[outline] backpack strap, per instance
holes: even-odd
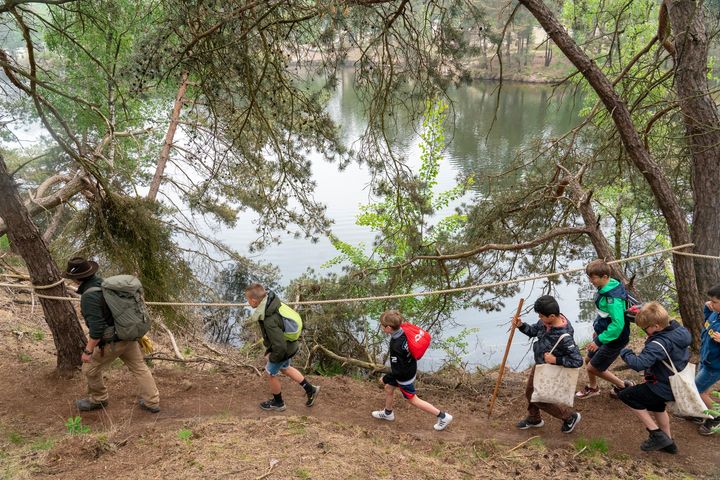
[[[656,343],[657,344],[662,348],[669,360],[670,364],[666,363],[668,362],[663,361],[663,364],[675,374],[679,374],[675,367],[673,362],[669,355],[669,354],[665,348],[660,342],[653,340],[652,343]]]
[[[552,354],[552,353],[562,340],[565,336],[566,337],[571,335],[569,333],[565,333],[560,336],[555,344],[552,348],[549,353]]]
[[[97,292],[101,292],[101,306],[106,323],[111,327],[114,327],[114,318],[110,309],[105,299],[104,294],[102,294],[102,288],[98,287],[90,287],[83,293]]]

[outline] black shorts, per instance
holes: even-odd
[[[666,407],[666,400],[656,394],[648,387],[647,383],[643,383],[635,386],[625,388],[618,393],[618,398],[628,406],[636,410],[647,410],[653,412],[664,412]]]
[[[621,351],[626,345],[616,347],[603,344],[596,351],[592,352],[588,351],[588,358],[590,358],[590,364],[596,369],[601,372],[605,372],[619,356]]]
[[[405,399],[409,400],[415,396],[416,392],[414,382],[401,384],[395,377],[390,374],[386,374],[381,378],[384,384],[399,388],[402,394]]]

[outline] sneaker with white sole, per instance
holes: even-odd
[[[575,397],[579,399],[585,399],[593,397],[599,395],[600,391],[599,386],[594,388],[589,386],[590,385],[585,385],[583,389],[575,393]]]
[[[568,420],[564,421],[561,428],[561,432],[568,434],[572,432],[575,428],[581,419],[581,414],[578,412],[574,412]]]
[[[445,429],[453,420],[453,416],[446,412],[443,418],[438,418],[436,423],[435,423],[433,428],[437,431],[441,431]]]
[[[544,426],[544,420],[540,419],[541,420],[534,420],[527,418],[516,423],[516,427],[523,430],[531,428],[540,428]]]
[[[393,411],[389,414],[388,414],[383,410],[377,410],[379,411],[374,411],[373,410],[372,415],[374,418],[388,421],[395,421],[395,416]]]

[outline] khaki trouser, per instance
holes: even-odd
[[[135,378],[140,390],[140,396],[148,407],[159,407],[159,393],[152,375],[144,360],[138,341],[119,341],[105,345],[104,349],[96,348],[90,362],[83,364],[82,371],[87,380],[87,389],[90,400],[96,403],[108,401],[108,393],[102,377],[103,370],[117,358],[121,359]]]
[[[535,370],[535,366],[533,366],[528,379],[526,389],[526,397],[528,401],[528,419],[535,421],[541,420],[541,410],[555,417],[564,421],[569,419],[574,412],[571,408],[562,405],[550,403],[534,403],[530,401],[534,390],[533,383]]]

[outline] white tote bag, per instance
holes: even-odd
[[[546,364],[538,364],[535,368],[533,383],[533,392],[531,398],[531,402],[538,403],[547,403],[558,404],[572,407],[575,399],[575,391],[580,368],[569,368],[558,365]],[[570,336],[568,333],[561,335],[549,353],[553,352],[564,336]]]
[[[670,364],[663,361],[664,365],[674,373],[669,378],[671,388],[675,401],[673,402],[667,402],[667,406],[670,411],[678,415],[702,418],[713,418],[704,412],[707,408],[700,395],[696,387],[695,380],[695,373],[696,365],[688,362],[685,368],[680,372],[677,371],[665,347],[660,342],[654,341],[652,342],[660,345],[668,358]]]

